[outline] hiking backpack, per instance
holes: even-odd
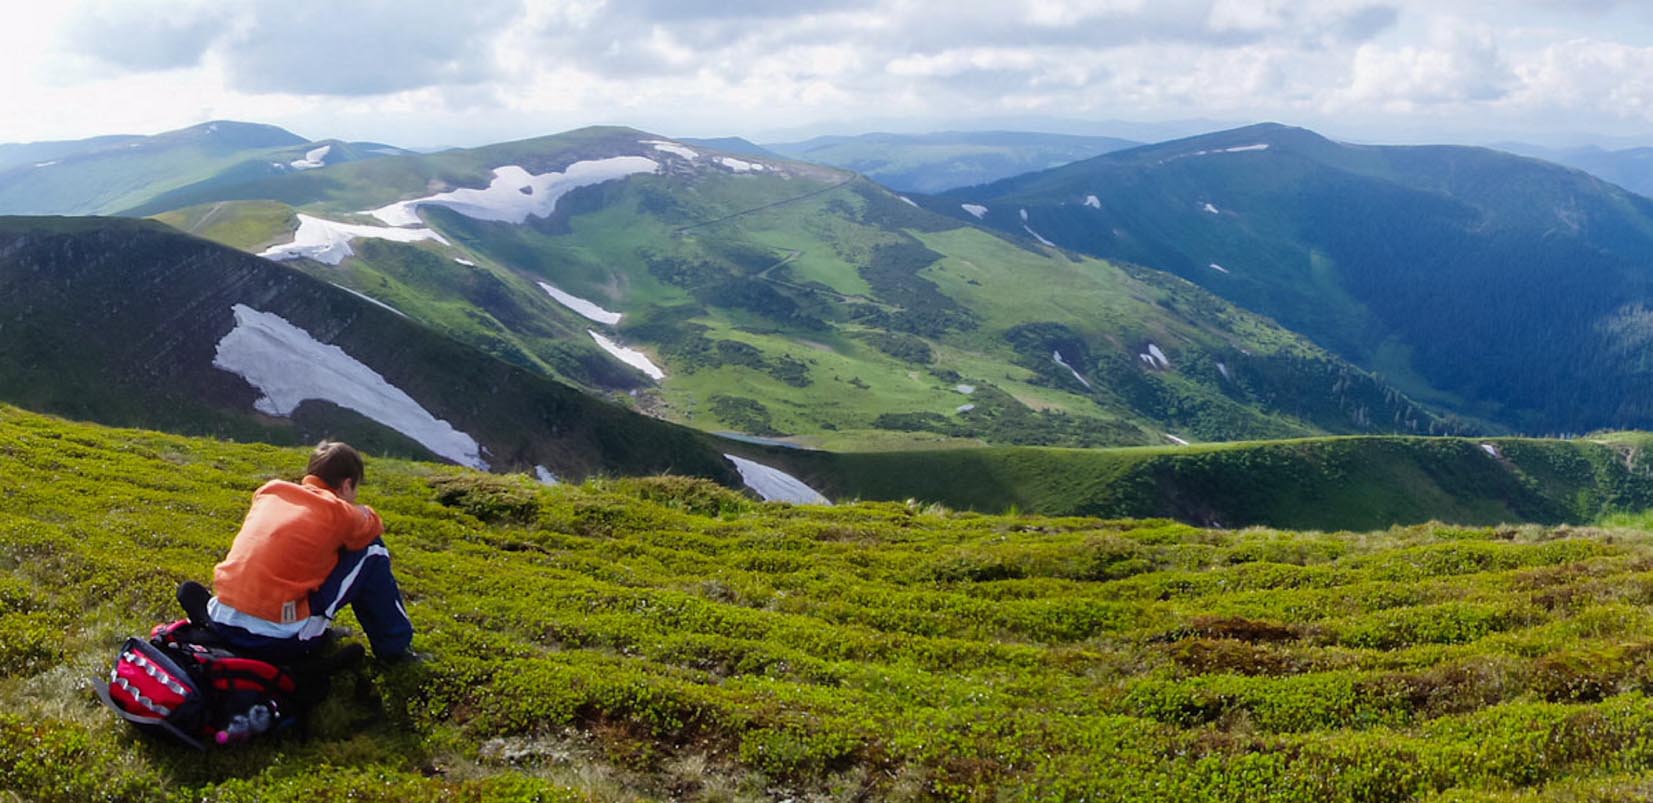
[[[284,729],[296,722],[296,681],[287,668],[262,660],[241,656],[216,645],[207,629],[185,619],[155,627],[149,639],[129,638],[121,648],[107,682],[94,686],[102,702],[141,730],[166,733],[200,750],[210,744],[230,744]]]

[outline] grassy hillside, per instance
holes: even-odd
[[[926,203],[961,220],[976,220],[961,205],[985,206],[985,221],[1013,235],[1031,231],[1063,247],[1171,271],[1245,308],[1267,315],[1425,401],[1531,434],[1645,427],[1653,418],[1653,374],[1642,355],[1648,335],[1644,298],[1650,275],[1646,255],[1653,246],[1653,202],[1576,170],[1479,148],[1358,146],[1336,143],[1304,130],[1266,124],[1115,153],[1067,166],[958,192]]]
[[[433,456],[413,435],[406,415],[372,417],[368,407],[406,411],[412,406],[475,441],[485,461],[499,469],[544,467],[564,478],[671,471],[739,483],[711,437],[639,414],[487,355],[299,271],[173,231],[154,222],[95,218],[0,218],[0,399],[32,409],[103,422],[274,443],[309,443],[325,435],[355,439],[374,450],[407,456]],[[220,353],[232,332],[245,331],[237,308],[286,321],[314,345],[306,352],[275,344],[265,354],[239,363],[269,366],[269,377],[309,385],[294,407],[277,416],[257,406],[264,393],[241,374],[219,367]],[[369,395],[366,406],[345,404],[374,382],[406,395],[402,405]],[[361,366],[356,373],[336,373],[341,362]]]
[[[546,138],[433,155],[357,162],[212,192],[179,193],[159,220],[249,251],[291,239],[299,213],[355,224],[378,223],[362,211],[440,191],[486,186],[501,166],[543,176],[604,159],[649,159],[655,170],[576,189],[547,214],[513,222],[480,219],[438,206],[421,207],[421,220],[451,243],[397,243],[358,237],[343,263],[294,262],[312,275],[351,288],[504,360],[601,392],[665,418],[710,431],[734,431],[830,448],[865,450],[994,444],[1089,446],[1368,432],[1447,432],[1460,430],[1370,376],[1260,317],[1242,312],[1181,280],[1007,239],[918,209],[881,187],[841,171],[770,158],[696,151],[629,128],[591,128]],[[604,354],[588,330],[643,350],[666,374],[658,384]],[[541,282],[624,316],[618,323],[596,323],[551,300]]]
[[[1583,440],[1350,437],[1201,445],[1187,447],[1074,450],[1021,448],[863,454],[779,453],[772,458],[836,498],[919,499],[985,512],[1017,510],[1054,515],[1091,515],[1107,517],[1166,517],[1198,524],[1234,527],[1257,525],[1326,529],[1370,529],[1435,520],[1480,526],[1502,522],[1587,523],[1614,511],[1653,508],[1653,464],[1647,459],[1648,435],[1621,434]]]
[[[177,580],[206,577],[228,544],[252,487],[301,466],[302,451],[79,426],[0,407],[0,794],[27,800],[830,800],[1408,801],[1619,800],[1653,794],[1653,683],[1644,660],[1653,646],[1653,535],[1630,530],[1423,526],[1370,533],[1218,532],[1158,521],[989,517],[893,503],[809,509],[755,504],[711,486],[672,478],[556,488],[425,464],[372,459],[362,498],[380,509],[427,665],[391,673],[368,666],[340,680],[309,741],[270,742],[202,755],[138,738],[91,698],[120,638],[177,615],[169,596]]]

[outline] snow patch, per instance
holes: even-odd
[[[535,477],[541,483],[548,486],[552,486],[560,484],[559,478],[546,467],[542,465],[535,465]]]
[[[768,169],[765,165],[757,163],[744,161],[730,157],[718,157],[717,161],[725,167],[737,173],[752,172],[760,172]]]
[[[1162,350],[1154,344],[1149,343],[1147,352],[1139,354],[1139,358],[1151,368],[1170,369],[1170,364]]]
[[[1218,370],[1224,380],[1233,381],[1228,368],[1223,362],[1218,362],[1217,365]]]
[[[574,162],[563,171],[534,175],[519,166],[509,165],[493,169],[494,178],[486,189],[464,188],[411,200],[398,202],[367,212],[390,226],[420,225],[416,210],[421,206],[443,206],[474,219],[522,224],[529,216],[547,217],[554,211],[560,198],[573,190],[635,175],[657,173],[660,167],[656,161],[638,155]]]
[[[966,413],[976,409],[976,405],[972,403],[967,403],[956,407],[956,413]]]
[[[723,455],[734,464],[744,484],[766,501],[783,501],[798,504],[831,504],[824,496],[793,476],[772,467],[750,460],[732,455]]]
[[[621,346],[612,340],[592,330],[588,330],[588,334],[595,340],[600,347],[619,360],[639,370],[656,382],[662,380],[665,376],[664,372],[657,366],[642,352]]]
[[[1209,264],[1209,268],[1224,274],[1228,274],[1231,272],[1219,264],[1214,262]]]
[[[1491,457],[1497,459],[1502,459],[1502,454],[1495,444],[1488,443],[1481,443],[1479,445],[1482,450]]]
[[[1202,210],[1211,214],[1220,214],[1220,210],[1212,204],[1208,202],[1202,203]]]
[[[1267,150],[1270,146],[1266,142],[1225,148],[1200,150],[1172,156],[1160,161],[1160,164],[1184,158],[1197,157],[1218,154],[1251,152]]]
[[[1028,212],[1024,207],[1019,210],[1019,215],[1021,220],[1024,224],[1028,222],[1029,218]]]
[[[58,160],[51,160],[42,162],[34,163],[33,167],[37,169],[46,167],[54,165],[58,163]]]
[[[1091,384],[1081,375],[1070,364],[1066,362],[1058,350],[1053,351],[1053,359],[1055,363],[1070,371],[1075,378],[1088,389],[1092,388]]]
[[[965,395],[970,395],[974,393],[976,389],[976,386],[967,384],[959,384],[955,386],[955,390],[959,393]]]
[[[299,213],[297,216],[300,224],[291,243],[273,246],[258,255],[276,261],[305,258],[336,266],[354,253],[349,244],[350,240],[360,237],[384,239],[396,242],[409,243],[424,240],[432,240],[444,244],[449,242],[432,230],[422,228],[406,229],[342,223]]]
[[[1174,435],[1167,433],[1163,433],[1166,438],[1177,445],[1184,446],[1190,445],[1188,441]]]
[[[476,263],[470,260],[458,257],[454,258],[454,262],[463,266],[470,267],[476,267]]]
[[[983,219],[989,210],[984,206],[976,204],[962,204],[961,208],[978,219]]]
[[[340,284],[329,282],[334,286],[368,302],[385,309],[395,314],[404,318],[408,317],[405,313],[379,300],[360,292]]]
[[[675,155],[688,160],[693,160],[699,157],[699,153],[686,146],[673,142],[661,140],[643,140],[641,144],[650,145],[656,150]]]
[[[262,393],[253,408],[269,415],[288,417],[304,400],[324,400],[357,412],[415,440],[434,453],[459,464],[486,470],[479,443],[447,422],[436,418],[408,395],[385,380],[383,376],[347,354],[341,348],[319,342],[308,333],[279,316],[236,303],[232,308],[237,325],[217,344],[213,366],[241,376]]]
[[[1025,225],[1023,227],[1025,231],[1043,245],[1050,247],[1056,247],[1056,245],[1029,227]]]
[[[331,145],[325,145],[308,151],[303,159],[296,160],[289,162],[289,166],[298,170],[304,170],[318,168],[326,166],[325,158],[331,151]]]
[[[549,295],[560,304],[595,322],[611,325],[617,324],[622,319],[622,314],[609,311],[596,304],[563,291],[550,284],[540,280],[537,284]]]
[[[1097,195],[1092,195],[1087,195],[1082,205],[1092,208],[1099,209],[1103,208]]]
[[[907,204],[916,208],[920,205],[913,201],[910,198],[903,196],[897,196],[899,200]]]

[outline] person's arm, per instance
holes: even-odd
[[[371,507],[362,504],[346,503],[341,501],[341,509],[346,517],[343,540],[345,548],[352,551],[365,548],[383,534],[383,524],[381,518]]]

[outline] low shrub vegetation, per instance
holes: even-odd
[[[374,458],[361,497],[381,510],[425,665],[355,670],[313,718],[311,735],[202,754],[140,737],[98,706],[90,691],[122,638],[178,615],[171,595],[178,580],[211,578],[255,486],[303,466],[304,451],[91,427],[0,407],[0,774],[0,799],[47,800],[1130,800],[1211,801],[1625,799],[1653,790],[1653,616],[1653,539],[1636,529],[1410,527],[1367,533],[1208,530],[1167,521],[987,516],[912,502],[811,507],[765,504],[700,480],[669,476],[558,486],[434,465]]]

